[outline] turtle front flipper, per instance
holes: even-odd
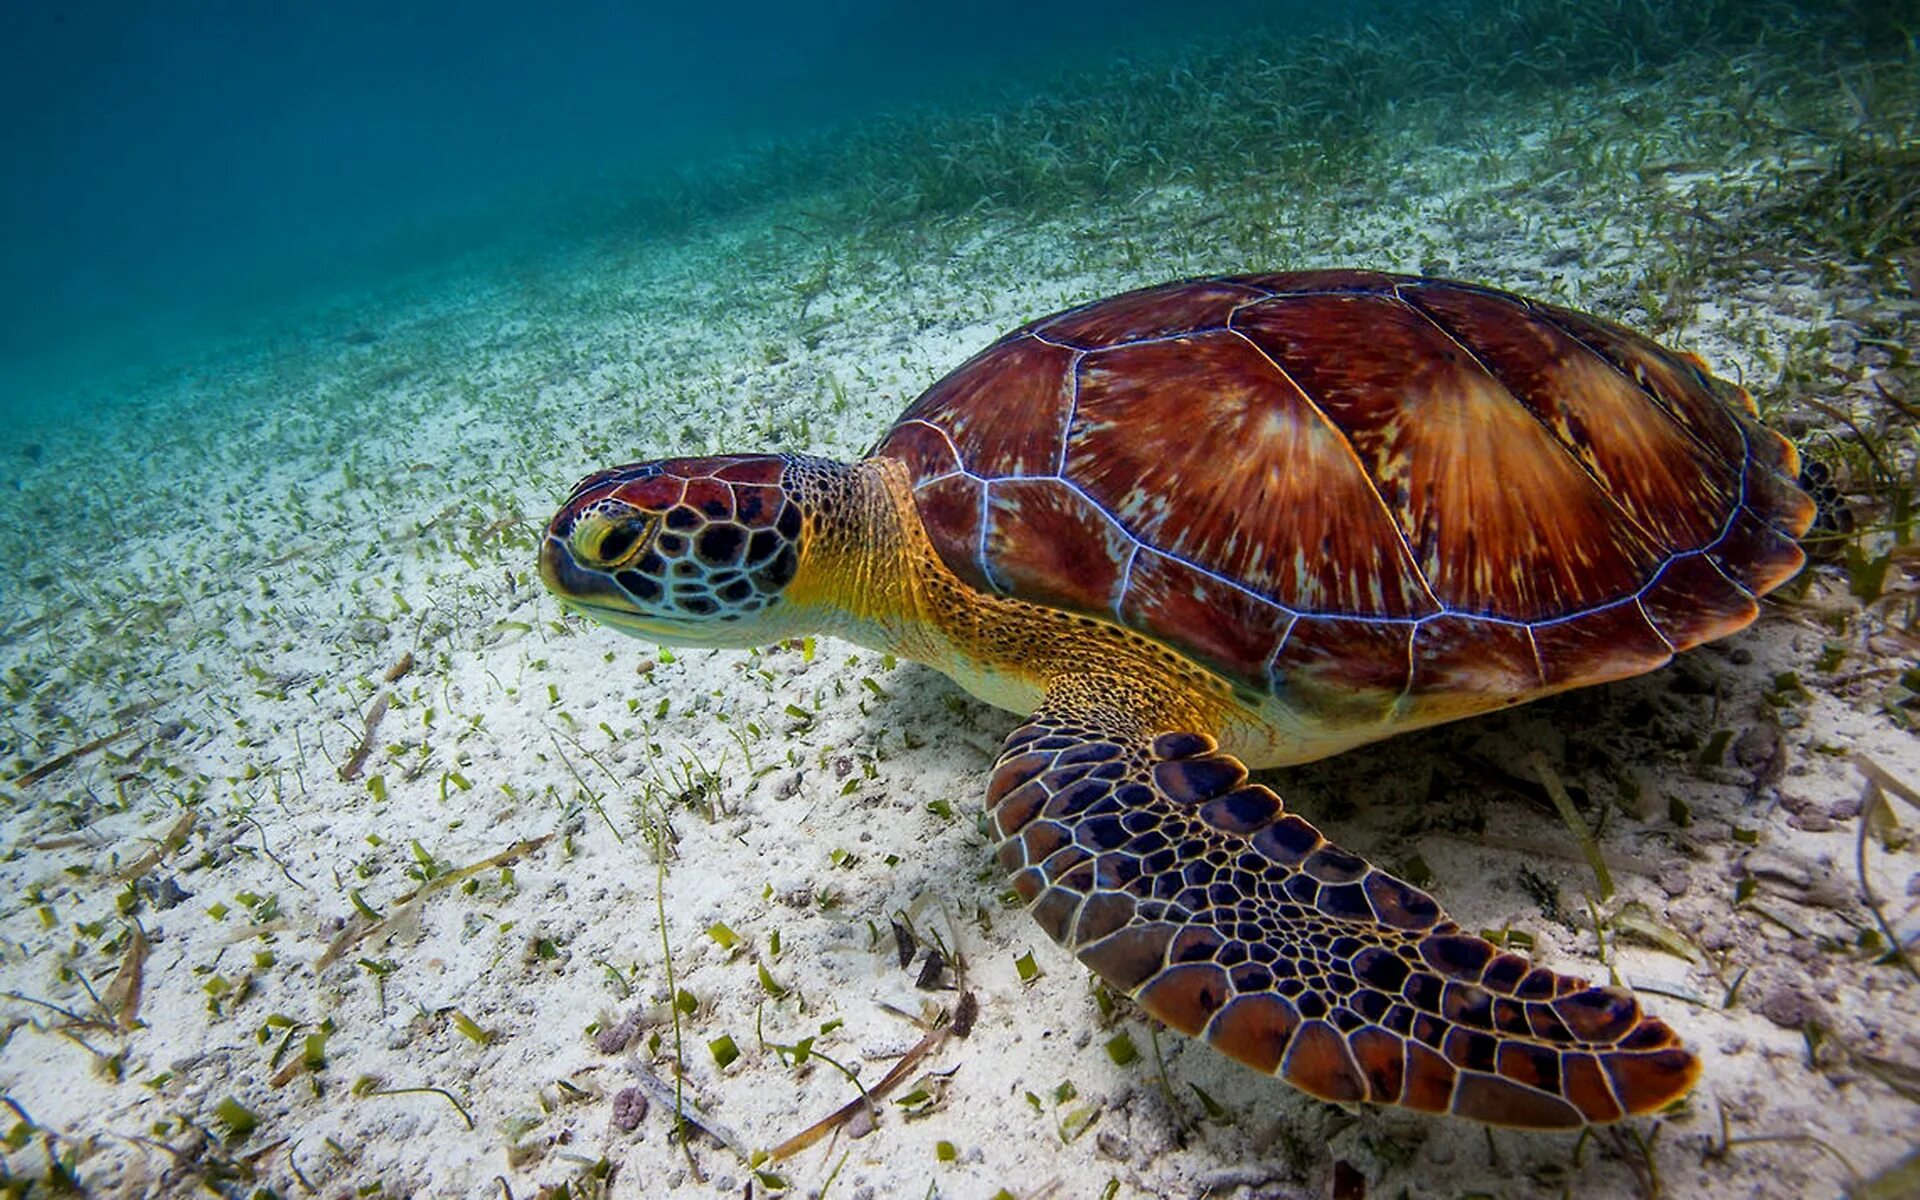
[[[1158,1019],[1238,1060],[1327,1100],[1398,1105],[1516,1128],[1571,1128],[1657,1110],[1691,1088],[1699,1065],[1666,1024],[1642,1014],[1632,995],[1557,974],[1459,929],[1429,896],[1326,840],[1203,733],[1145,731],[1104,703],[1067,704],[1059,695],[1008,738],[986,798],[999,838],[998,857],[1034,916],[1050,935]]]

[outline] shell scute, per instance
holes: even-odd
[[[1750,509],[1743,509],[1735,518],[1727,534],[1708,551],[1708,555],[1719,569],[1755,595],[1764,594],[1794,576],[1805,563],[1805,554],[1793,537],[1768,523]]]
[[[983,590],[995,589],[986,574],[982,556],[985,482],[975,477],[963,474],[950,474],[920,483],[915,490],[917,509],[945,564],[971,586]]]
[[[1544,681],[1529,627],[1466,616],[1446,615],[1422,622],[1414,635],[1412,692],[1421,697],[1460,693],[1520,694],[1539,688]]]
[[[1704,555],[1692,555],[1671,561],[1651,587],[1641,597],[1641,605],[1656,629],[1678,652],[1746,626],[1758,613],[1757,603],[1750,594],[1718,571]]]
[[[778,456],[758,455],[741,459],[722,468],[716,472],[715,477],[731,483],[752,484],[773,487],[779,485],[786,466]]]
[[[886,440],[888,455],[903,462],[907,467],[911,477],[923,484],[927,481],[944,477],[963,470],[964,466],[950,438],[939,427],[923,419],[904,419],[891,430]]]
[[[1740,464],[1746,456],[1745,440],[1737,413],[1695,363],[1618,325],[1592,315],[1540,304],[1536,308],[1548,319],[1594,351],[1659,402],[1684,428],[1725,462]]]
[[[1352,619],[1304,617],[1295,622],[1271,665],[1271,687],[1300,709],[1328,714],[1330,720],[1358,723],[1384,721],[1409,688],[1411,676],[1411,644],[1416,627],[1409,623],[1386,623]]]

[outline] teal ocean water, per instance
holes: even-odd
[[[1920,13],[1909,0],[1343,0],[906,3],[98,3],[15,5],[0,16],[0,1168],[0,1194],[650,1197],[1683,1196],[1913,1195],[1920,1046],[1914,796],[1920,795]],[[1351,1004],[1275,984],[1256,1017],[1209,1018],[1211,966],[1139,1005],[1125,993],[1155,946],[1085,965],[1052,940],[1071,881],[1028,908],[984,805],[1002,748],[1031,713],[1043,637],[978,670],[942,649],[969,621],[902,615],[908,596],[944,595],[1002,640],[1024,631],[982,595],[1004,585],[1070,608],[1113,593],[1115,616],[1202,664],[1154,692],[1168,660],[1084,615],[1047,662],[1092,721],[1132,712],[1128,833],[1186,825],[1238,854],[1171,850],[1210,890],[1286,927],[1253,949]],[[883,443],[892,460],[795,481],[926,477],[871,507],[948,557],[880,562],[828,501],[789,506],[783,452],[852,462]],[[1366,572],[1449,545],[1551,548],[1459,574],[1475,586],[1588,590],[1519,615],[1463,602],[1427,623],[1433,580]],[[841,600],[833,620],[708,649],[665,634],[658,613],[736,616]],[[1823,509],[1799,574],[1791,452],[1720,410],[1745,399],[1804,455]],[[1377,556],[1299,529],[1405,503],[1445,528],[1378,525]],[[1166,281],[1272,272],[1299,289],[1206,281],[995,340],[1044,316]],[[1293,404],[1279,380],[1347,402],[1346,433],[1235,414]],[[1082,798],[1120,762],[1103,742],[1064,750],[1044,780]],[[1353,949],[1424,918],[1441,904],[1461,929],[1394,958]],[[1077,448],[1035,457],[1012,436],[1067,395]],[[1306,846],[1305,819],[1336,843],[1277,892],[1242,882]],[[1415,695],[1416,638],[1456,619],[1473,634],[1436,633],[1437,691]],[[966,362],[969,382],[889,438],[902,410]],[[1312,578],[1341,597],[1281,623],[1281,593]],[[1639,995],[1546,989],[1518,957]],[[1291,429],[1312,468],[1246,470]],[[1667,664],[1655,619],[1714,640]],[[1206,1021],[1218,1045],[1307,1091],[1167,1032]],[[1082,819],[1056,866],[1123,830]],[[757,458],[599,473],[620,463],[726,453]],[[1544,696],[1548,661],[1600,684]],[[1601,1119],[1585,1133],[1492,1129],[1493,1124]],[[1068,836],[1064,801],[1024,845]],[[1196,918],[1177,953],[1216,951]]]
[[[993,1],[934,19],[917,6],[877,0],[730,7],[724,15],[650,4],[584,3],[558,16],[493,1],[459,6],[206,4],[187,18],[158,6],[92,4],[14,12],[0,49],[6,169],[0,194],[0,404],[17,411],[122,367],[177,363],[187,348],[249,330],[316,300],[454,261],[680,219],[703,219],[862,175],[872,187],[918,183],[943,160],[981,152],[971,135],[1004,120],[1002,158],[945,171],[936,211],[1121,199],[1138,184],[1204,175],[1224,157],[1289,159],[1314,140],[1340,151],[1376,132],[1380,112],[1448,105],[1450,96],[1539,95],[1591,78],[1648,75],[1686,59],[1814,40],[1833,64],[1897,55],[1910,17],[1897,2],[1826,6],[1624,3],[1597,6],[1290,2],[1184,5],[1138,0],[1093,6]],[[1227,87],[1232,128],[1178,111],[1183,74],[1196,95]],[[1249,64],[1271,67],[1268,88],[1251,87]]]
[[[1123,3],[1087,9],[984,2],[934,21],[919,6],[866,0],[816,5],[734,5],[723,14],[682,6],[587,2],[556,14],[492,0],[475,5],[205,5],[188,15],[156,5],[93,4],[15,11],[0,50],[0,92],[11,115],[0,146],[9,164],[0,193],[1,355],[8,407],[113,366],[165,364],[186,344],[243,332],[319,298],[509,247],[517,253],[627,217],[667,182],[728,157],[822,136],[885,110],[970,106],[1115,57],[1152,53],[1293,15],[1306,30],[1332,19],[1330,11],[1232,4],[1200,14],[1172,4]],[[722,209],[688,182],[687,215]]]

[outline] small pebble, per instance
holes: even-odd
[[[145,879],[141,880],[140,888],[157,910],[164,910],[172,908],[193,896],[193,893],[184,890],[180,885],[176,876],[166,875],[156,883]]]
[[[1762,1015],[1779,1027],[1790,1029],[1800,1029],[1810,1021],[1817,1020],[1821,1014],[1820,1006],[1814,998],[1792,982],[1782,982],[1771,988],[1762,1000],[1759,1007]]]
[[[1780,739],[1776,729],[1767,725],[1756,725],[1746,730],[1735,740],[1732,750],[1733,760],[1746,770],[1756,770],[1770,762],[1778,752]]]
[[[1690,874],[1684,864],[1672,863],[1663,868],[1658,875],[1658,884],[1669,897],[1679,897],[1685,895],[1690,887]]]
[[[1824,812],[1814,809],[1801,812],[1789,814],[1788,823],[1794,828],[1809,832],[1824,832],[1835,828],[1833,820]]]
[[[847,1122],[845,1128],[848,1137],[855,1140],[866,1137],[874,1131],[876,1127],[871,1108],[862,1105]]]
[[[595,1039],[597,1049],[604,1054],[615,1054],[624,1049],[638,1031],[642,1020],[642,1009],[636,1008],[615,1024],[599,1031]]]
[[[622,1089],[613,1098],[612,1125],[623,1132],[632,1132],[645,1119],[650,1103],[641,1088],[635,1086]]]

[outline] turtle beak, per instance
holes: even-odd
[[[601,572],[583,568],[576,561],[565,539],[550,529],[542,541],[539,553],[539,571],[544,583],[567,610],[589,614],[596,610],[611,610],[629,613],[633,611],[632,603],[610,577]]]

